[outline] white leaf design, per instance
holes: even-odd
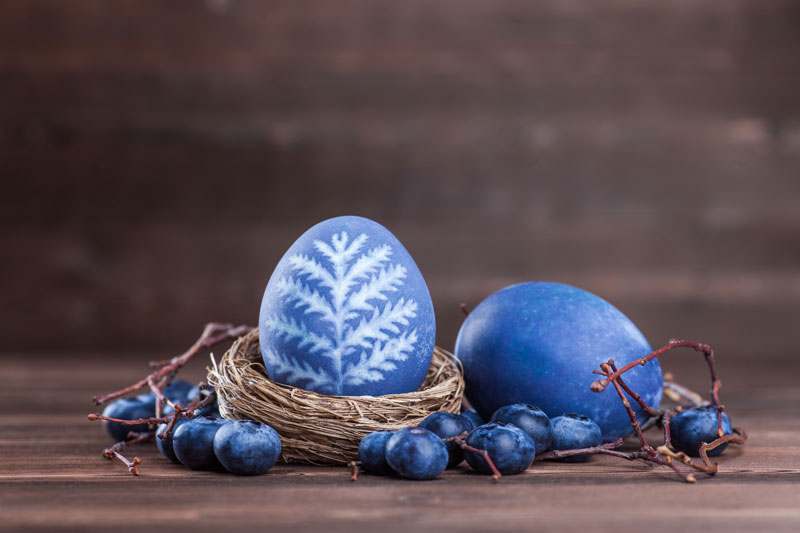
[[[309,353],[323,352],[323,355],[329,353],[333,347],[333,343],[327,338],[316,334],[308,330],[305,325],[292,319],[280,316],[267,319],[267,325],[274,334],[279,337],[285,337],[299,339],[299,347],[309,347]]]
[[[285,356],[277,354],[269,349],[266,354],[270,367],[274,373],[281,376],[282,379],[291,381],[295,383],[305,382],[306,387],[313,387],[317,389],[330,385],[330,378],[325,372],[313,369],[310,365],[292,360]]]
[[[298,347],[332,360],[332,372],[325,368],[315,369],[308,364],[282,354],[267,352],[270,372],[279,379],[306,382],[308,388],[331,388],[337,393],[341,393],[343,385],[357,385],[385,380],[385,373],[397,369],[396,363],[408,359],[418,340],[416,329],[409,329],[411,319],[417,316],[418,304],[413,298],[400,298],[393,304],[387,295],[403,287],[407,274],[406,268],[400,264],[391,264],[392,248],[387,243],[361,252],[369,238],[363,233],[351,240],[346,231],[331,235],[330,242],[314,241],[314,247],[323,257],[322,262],[304,254],[297,254],[288,258],[291,274],[276,281],[276,288],[285,303],[302,310],[302,318],[297,320],[281,316],[269,316],[266,321],[267,329],[279,338],[296,341]],[[330,326],[330,337],[312,332],[304,318],[313,316]],[[318,283],[316,288],[310,285],[310,280]],[[346,365],[345,357],[352,361]]]
[[[383,380],[383,372],[391,371],[397,368],[394,361],[405,361],[408,357],[418,339],[415,329],[401,336],[384,342],[376,341],[374,349],[369,357],[362,356],[358,362],[348,368],[345,374],[345,383],[349,385],[360,385],[366,382]]]

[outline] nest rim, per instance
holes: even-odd
[[[287,462],[343,465],[357,459],[358,444],[363,436],[374,431],[390,431],[417,424],[431,413],[437,411],[460,412],[465,385],[461,363],[453,354],[437,346],[433,350],[430,366],[422,385],[417,391],[379,396],[339,396],[323,394],[275,382],[268,378],[262,361],[258,340],[258,330],[254,329],[237,339],[218,361],[212,359],[213,367],[208,369],[208,381],[217,392],[221,415],[231,419],[248,419],[268,424],[280,434],[282,443],[282,461]]]

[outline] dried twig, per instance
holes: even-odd
[[[130,473],[135,476],[139,476],[139,467],[143,462],[138,456],[134,456],[133,459],[129,459],[121,452],[130,445],[134,444],[138,444],[151,441],[154,433],[150,432],[138,434],[134,432],[130,432],[128,440],[118,442],[111,446],[103,450],[102,455],[106,458],[110,460],[116,459],[125,465]]]
[[[230,324],[208,323],[197,341],[185,352],[168,360],[151,362],[150,367],[155,369],[142,379],[128,386],[104,395],[95,397],[94,402],[98,405],[135,393],[148,386],[156,399],[156,416],[152,417],[128,420],[92,413],[87,416],[90,421],[102,420],[129,426],[145,424],[151,427],[158,424],[168,424],[166,429],[159,438],[168,438],[180,418],[190,418],[196,415],[196,410],[212,403],[216,400],[216,396],[212,394],[194,401],[185,407],[171,400],[164,395],[163,390],[174,378],[179,370],[204,349],[208,349],[224,341],[235,339],[252,330],[247,326],[235,326]],[[126,441],[116,443],[103,451],[103,455],[110,459],[117,459],[127,466],[132,474],[139,475],[138,470],[141,461],[138,457],[128,460],[121,452],[127,445],[142,442],[132,432],[133,438]],[[169,405],[173,410],[172,414],[163,417],[163,405]],[[152,439],[154,432],[146,433],[148,439]]]
[[[249,326],[235,326],[230,324],[208,323],[204,329],[199,339],[184,353],[174,357],[166,364],[161,365],[154,371],[142,379],[126,387],[101,396],[97,396],[93,399],[97,405],[101,405],[109,401],[132,394],[148,386],[149,382],[157,383],[162,387],[168,385],[174,375],[197,354],[222,342],[234,339],[252,330]],[[167,378],[166,382],[161,381]]]
[[[602,454],[633,460],[628,454],[615,450],[624,444],[624,439],[620,438],[612,442],[603,444],[597,446],[578,449],[560,450],[550,450],[536,456],[535,461],[553,460],[557,460],[569,457]]]
[[[463,433],[463,434],[445,439],[446,442],[453,442],[459,446],[462,450],[480,455],[488,466],[492,473],[492,479],[495,481],[499,481],[502,475],[487,450],[474,447],[466,443],[467,432]]]
[[[350,480],[353,481],[357,481],[359,476],[360,468],[359,469],[360,463],[357,461],[352,461],[348,463],[348,465],[351,470],[351,475]]]
[[[607,454],[631,460],[641,460],[655,464],[669,467],[684,480],[691,483],[695,482],[696,478],[692,472],[683,472],[676,463],[684,465],[695,471],[713,475],[718,472],[718,465],[709,459],[708,452],[726,443],[742,444],[747,440],[744,432],[737,430],[727,436],[724,432],[722,421],[725,408],[718,398],[721,384],[717,374],[713,348],[706,343],[684,340],[671,340],[667,344],[636,360],[618,369],[612,359],[602,364],[596,373],[605,377],[592,383],[591,389],[596,392],[602,392],[611,384],[615,389],[628,415],[633,429],[640,442],[640,449],[631,453],[617,452]],[[698,450],[703,464],[699,464],[686,454],[681,452],[675,452],[671,447],[671,411],[660,412],[647,405],[638,394],[629,387],[622,378],[623,374],[639,365],[643,365],[675,348],[688,347],[702,353],[708,366],[711,380],[711,404],[715,406],[717,413],[717,430],[718,438],[709,444],[703,443]],[[664,429],[664,444],[655,449],[647,440],[629,400],[628,396],[634,399],[648,415],[658,417]],[[673,384],[672,390],[676,398],[689,398],[693,406],[697,406],[699,402],[693,393],[682,387]],[[679,406],[677,412],[683,407]]]

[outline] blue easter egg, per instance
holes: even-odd
[[[510,286],[490,295],[468,315],[458,334],[455,350],[464,367],[467,394],[474,407],[487,420],[497,408],[514,403],[528,403],[541,407],[550,418],[573,412],[588,417],[601,428],[604,440],[608,441],[632,433],[630,421],[614,388],[610,387],[600,393],[592,392],[589,385],[599,377],[593,371],[610,358],[620,367],[650,352],[651,348],[644,336],[628,318],[608,302],[584,290],[560,283],[530,282]],[[654,360],[627,373],[623,379],[651,406],[657,409],[661,399],[663,382],[660,364]],[[647,417],[639,406],[631,400],[641,422]]]
[[[261,352],[268,376],[278,382],[326,394],[343,395],[379,395],[410,392],[418,389],[428,370],[435,341],[435,321],[433,305],[426,283],[412,257],[395,236],[380,224],[362,217],[344,216],[323,221],[306,231],[288,250],[278,264],[267,285],[260,309],[259,328]]]

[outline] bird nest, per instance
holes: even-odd
[[[417,424],[429,414],[436,411],[459,412],[464,390],[464,380],[461,365],[452,354],[438,347],[434,349],[430,367],[420,390],[408,393],[379,396],[336,396],[322,394],[274,382],[267,377],[260,353],[258,331],[253,330],[238,339],[209,372],[208,381],[216,390],[222,415],[227,418],[253,420],[268,424],[280,434],[282,442],[282,459],[287,462],[342,465],[356,459],[359,442],[364,436],[373,431],[392,430]]]

